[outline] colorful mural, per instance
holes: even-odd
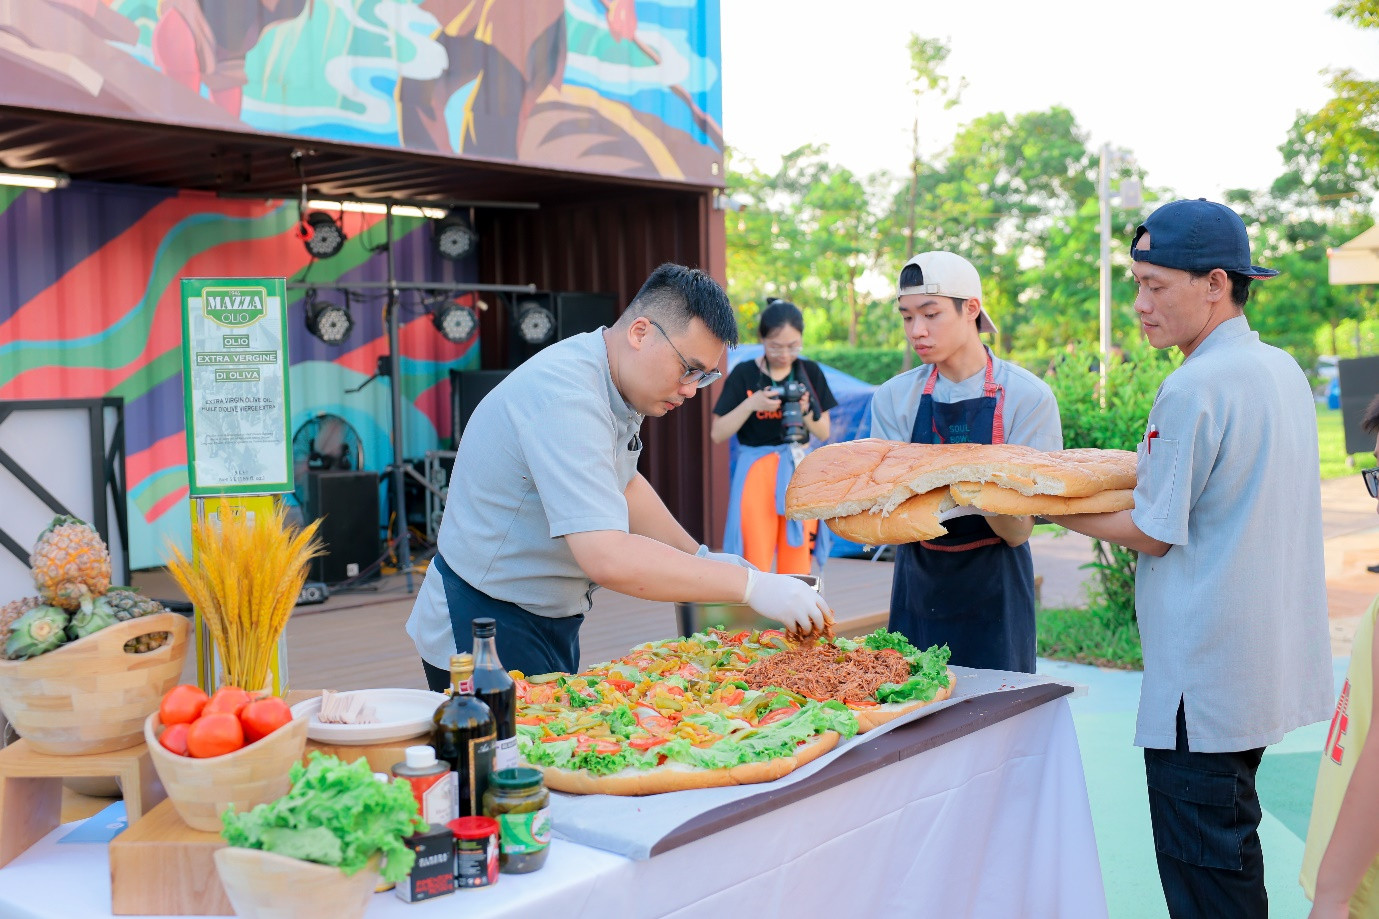
[[[294,232],[298,219],[296,202],[226,200],[195,193],[74,183],[71,187],[47,193],[0,186],[0,399],[124,397],[131,556],[135,568],[159,566],[166,538],[185,544],[188,526],[186,460],[182,397],[179,279],[183,277],[279,276],[319,284],[319,297],[343,304],[343,296],[329,285],[386,281],[383,217],[349,212],[341,218],[348,241],[336,257],[312,262]],[[292,430],[322,412],[343,417],[361,437],[364,468],[380,470],[391,461],[389,380],[382,379],[349,394],[375,372],[378,357],[387,353],[383,293],[352,294],[353,331],[340,347],[326,345],[306,331],[302,290],[289,291]],[[405,457],[418,457],[450,438],[450,369],[478,368],[478,338],[450,344],[436,330],[422,292],[407,292],[399,308]],[[397,277],[437,283],[473,281],[478,275],[475,258],[452,263],[435,256],[427,219],[393,218]]]
[[[587,172],[721,184],[722,135],[718,0],[27,0],[0,4],[0,101],[35,107],[224,129],[256,131],[510,161]]]

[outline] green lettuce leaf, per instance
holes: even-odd
[[[346,764],[337,758],[312,751],[307,765],[294,763],[289,772],[291,787],[287,794],[273,802],[261,804],[246,813],[236,813],[232,805],[222,815],[222,837],[232,846],[261,849],[313,861],[336,865],[348,876],[357,873],[376,852],[386,859],[380,871],[385,879],[394,883],[407,875],[416,856],[402,841],[427,825],[419,816],[416,800],[407,782],[377,782],[365,758]],[[336,838],[338,849],[327,844],[320,830]]]

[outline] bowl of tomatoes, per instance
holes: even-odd
[[[222,827],[220,816],[230,804],[239,812],[279,798],[288,791],[290,766],[304,756],[309,719],[293,716],[283,699],[269,695],[254,695],[235,687],[226,687],[209,696],[194,685],[179,685],[165,693],[160,708],[145,719],[144,734],[156,772],[176,810],[188,827],[217,833]]]

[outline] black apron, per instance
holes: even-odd
[[[472,643],[472,620],[489,616],[496,621],[496,650],[502,666],[508,670],[519,670],[528,676],[554,672],[576,673],[579,668],[579,629],[584,619],[583,613],[561,618],[538,616],[513,603],[495,599],[475,588],[453,571],[438,552],[432,561],[442,576],[448,610],[458,651],[468,651]]]
[[[888,629],[901,632],[918,648],[947,643],[955,665],[1033,673],[1035,669],[1035,614],[1032,555],[1028,544],[1010,548],[979,514],[951,519],[945,523],[948,533],[938,539],[897,546]],[[992,358],[988,350],[984,396],[952,403],[938,403],[931,395],[939,374],[935,367],[922,395],[911,434],[912,443],[1004,443],[1003,389],[994,383]]]

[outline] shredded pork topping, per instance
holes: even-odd
[[[769,686],[782,688],[816,699],[837,699],[843,701],[874,701],[876,689],[886,683],[904,683],[909,677],[909,666],[900,654],[890,649],[878,651],[864,648],[844,652],[834,647],[817,646],[812,648],[779,652],[755,662],[746,669],[744,678],[753,689],[762,689]]]

